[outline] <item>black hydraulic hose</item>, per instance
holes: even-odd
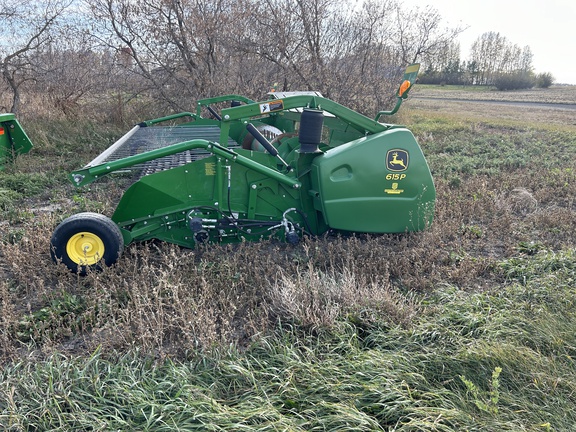
[[[284,161],[278,153],[277,149],[266,139],[254,125],[250,123],[246,124],[246,128],[253,137],[273,156],[279,159],[282,163],[287,169],[288,171],[292,171],[292,167]]]
[[[246,126],[246,128],[259,143],[273,156],[276,157],[278,156],[278,152],[274,146],[270,144],[270,143],[260,132],[253,124],[249,123]]]
[[[210,106],[206,106],[206,107],[211,114],[213,115],[216,120],[221,121],[222,119],[220,115],[211,107]]]

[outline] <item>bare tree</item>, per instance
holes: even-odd
[[[106,47],[119,51],[133,59],[128,70],[132,73],[139,74],[149,85],[144,91],[153,92],[172,108],[177,109],[181,108],[180,101],[194,99],[214,93],[222,82],[228,82],[229,74],[230,53],[224,40],[228,39],[229,26],[237,24],[230,13],[234,2],[227,0],[142,0],[136,2],[130,0],[97,0],[89,2],[95,24],[94,34]]]
[[[244,8],[251,11],[250,15],[249,28],[238,32],[241,36],[236,41],[236,49],[246,54],[266,60],[275,66],[277,71],[281,74],[282,89],[287,90],[294,85],[299,86],[301,90],[323,90],[317,86],[323,81],[325,61],[324,48],[326,23],[331,0],[247,0],[244,4]]]
[[[281,90],[312,90],[319,91],[326,96],[367,112],[375,112],[394,92],[387,86],[390,78],[397,85],[395,80],[402,62],[395,55],[389,40],[389,33],[393,18],[392,12],[395,4],[392,0],[378,1],[369,0],[356,7],[349,2],[338,0],[247,0],[246,7],[253,11],[250,26],[237,41],[236,50],[268,62],[267,68],[277,74],[275,81],[279,82]]]
[[[160,109],[189,109],[191,100],[222,93],[241,93],[258,98],[276,82],[281,90],[316,90],[331,98],[360,110],[374,112],[386,104],[405,65],[415,61],[432,62],[443,56],[460,29],[442,28],[440,15],[433,8],[406,10],[395,0],[370,0],[354,3],[344,0],[6,0],[6,6],[0,12],[2,38],[12,43],[0,44],[0,68],[4,82],[13,95],[12,110],[18,110],[24,83],[33,82],[35,90],[48,92],[48,100],[61,111],[71,114],[87,95],[116,94],[123,100],[137,97]],[[63,13],[72,1],[78,21]]]
[[[67,116],[75,116],[81,113],[83,107],[88,99],[91,105],[95,105],[96,100],[105,98],[120,87],[121,81],[118,65],[123,59],[109,51],[97,51],[92,49],[85,36],[74,30],[67,30],[62,37],[56,38],[33,55],[32,59],[36,67],[34,84],[31,88],[47,102],[50,107]]]
[[[251,10],[256,10],[256,18],[253,22],[258,30],[249,33],[248,42],[238,46],[240,50],[262,55],[279,66],[285,74],[282,82],[308,90],[318,90],[327,96],[367,112],[373,112],[389,101],[404,66],[408,63],[427,60],[445,52],[462,28],[444,28],[439,14],[435,9],[407,10],[394,0],[375,1],[368,0],[356,5],[340,0],[248,0]]]
[[[29,0],[6,0],[0,12],[0,70],[4,81],[12,95],[10,111],[19,112],[21,101],[21,88],[24,83],[35,79],[36,66],[32,60],[32,54],[50,42],[53,29],[58,25],[58,20],[70,4],[68,1],[54,0],[41,1]]]
[[[479,74],[478,84],[492,84],[495,78],[503,74],[510,74],[514,73],[527,74],[531,73],[532,69],[532,52],[528,46],[522,48],[512,43],[504,36],[496,32],[486,32],[477,38],[472,46],[471,53],[471,61],[478,66]]]
[[[406,11],[394,0],[367,0],[357,4],[342,0],[91,0],[88,4],[94,21],[93,34],[107,47],[132,58],[125,72],[139,75],[148,87],[139,89],[174,109],[188,108],[190,100],[219,93],[240,93],[258,97],[276,82],[281,90],[316,90],[331,98],[368,112],[379,110],[392,94],[402,70],[408,63],[429,58],[442,52],[460,30],[443,28],[439,14],[433,9]]]
[[[442,26],[442,18],[439,12],[435,8],[428,6],[423,9],[407,9],[401,3],[397,3],[395,7],[396,21],[396,30],[392,34],[392,40],[400,51],[400,55],[404,63],[413,63],[428,58],[434,58],[444,52],[464,29],[461,27],[455,27],[451,28]]]

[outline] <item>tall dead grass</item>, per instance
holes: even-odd
[[[408,326],[423,307],[413,294],[425,295],[439,285],[448,284],[470,290],[482,290],[503,282],[506,278],[495,263],[519,253],[522,246],[531,243],[549,249],[561,248],[572,243],[576,227],[576,217],[570,197],[574,187],[565,171],[557,175],[566,181],[548,185],[548,193],[543,193],[529,170],[519,170],[500,178],[470,177],[456,186],[447,180],[437,179],[438,200],[433,225],[425,232],[396,235],[329,236],[306,239],[296,246],[269,241],[228,246],[210,245],[191,250],[156,242],[129,245],[117,266],[80,278],[51,263],[47,244],[58,218],[54,213],[40,212],[24,224],[25,233],[19,241],[3,243],[2,270],[8,280],[1,285],[2,358],[7,359],[29,352],[39,354],[57,351],[83,353],[101,347],[105,352],[124,351],[138,348],[159,357],[170,356],[185,357],[223,345],[247,346],[280,325],[294,325],[316,331],[336,325],[338,321],[347,320],[363,325],[377,322],[392,326]],[[565,196],[564,205],[556,198]]]
[[[377,321],[383,325],[409,327],[425,306],[420,301],[440,286],[451,285],[470,291],[484,290],[507,282],[498,262],[525,252],[571,248],[576,234],[576,166],[570,134],[486,124],[450,123],[445,118],[428,120],[416,127],[435,174],[437,197],[434,223],[424,232],[389,235],[326,236],[304,239],[297,247],[271,241],[230,246],[208,245],[192,251],[156,242],[129,245],[117,266],[80,278],[51,262],[47,245],[56,224],[67,215],[81,211],[95,211],[110,215],[122,190],[122,180],[108,179],[77,191],[64,181],[68,170],[80,166],[112,141],[117,128],[106,129],[92,124],[41,123],[30,129],[37,147],[4,174],[17,184],[16,197],[2,209],[6,219],[0,226],[0,315],[1,359],[56,351],[86,353],[100,347],[106,352],[139,348],[154,355],[186,357],[198,351],[229,344],[244,347],[282,325],[295,325],[316,332],[345,320],[366,327]],[[35,195],[25,191],[42,189]]]

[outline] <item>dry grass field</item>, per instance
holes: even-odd
[[[0,175],[0,430],[201,430],[508,431],[569,431],[576,425],[576,297],[576,127],[576,87],[504,93],[421,86],[406,103],[396,120],[412,128],[429,162],[438,191],[434,224],[426,231],[407,235],[337,236],[307,239],[296,246],[273,242],[229,246],[209,245],[192,251],[157,242],[129,245],[117,266],[79,277],[52,263],[47,249],[53,228],[66,216],[83,210],[111,214],[123,188],[121,179],[109,178],[83,189],[73,189],[65,175],[93,158],[122,132],[116,127],[79,121],[28,121],[25,126],[36,147]]]
[[[460,87],[448,88],[437,86],[415,86],[411,99],[407,102],[412,110],[433,113],[440,113],[474,121],[485,119],[497,119],[504,120],[521,125],[539,127],[547,127],[551,125],[573,131],[576,127],[576,86],[556,86],[549,89],[535,89],[503,92],[487,88]]]
[[[445,86],[417,85],[411,94],[412,97],[420,97],[450,99],[458,99],[478,101],[523,102],[557,104],[576,104],[576,86],[553,86],[547,89],[537,88],[523,90],[503,91],[499,91],[491,87],[451,86]]]

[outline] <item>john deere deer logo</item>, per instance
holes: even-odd
[[[406,170],[408,168],[409,160],[409,156],[407,151],[399,149],[394,149],[389,151],[388,150],[386,161],[388,170],[397,172]]]

